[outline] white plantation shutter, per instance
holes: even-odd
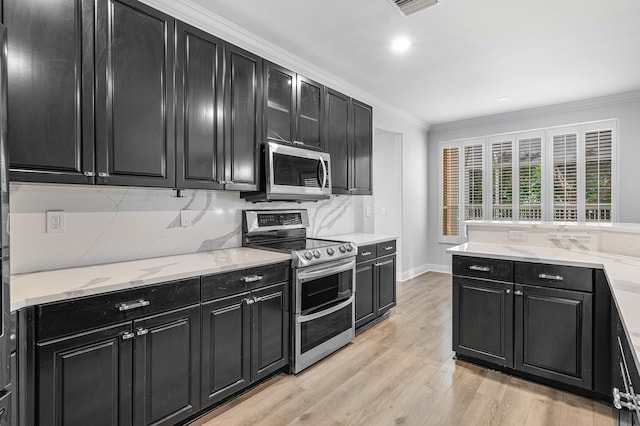
[[[483,145],[478,144],[464,146],[464,220],[479,220],[483,219]]]
[[[491,143],[491,179],[492,195],[491,199],[492,207],[492,220],[513,220],[513,144],[511,140],[505,140]]]
[[[585,138],[585,220],[589,222],[611,222],[612,196],[612,138],[613,132],[611,128],[604,130],[600,130],[588,131],[584,134]]]
[[[442,231],[442,236],[459,236],[459,147],[452,147],[442,149]]]
[[[553,221],[573,222],[577,222],[578,218],[578,180],[577,149],[577,134],[573,133],[559,135],[554,135],[552,141],[553,183]]]
[[[519,178],[518,177],[519,189],[518,199],[519,213],[519,220],[528,221],[538,221],[542,220],[542,137],[533,137],[518,140]]]

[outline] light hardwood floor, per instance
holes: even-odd
[[[453,359],[451,348],[451,276],[446,274],[428,273],[409,281],[398,283],[397,305],[390,318],[361,334],[351,344],[297,376],[280,375],[198,419],[190,425],[194,425],[401,425],[614,425],[610,407],[590,400]]]

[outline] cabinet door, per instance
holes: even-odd
[[[4,11],[3,22],[8,28],[8,122],[11,181],[23,181],[63,183],[94,183],[91,175],[94,170],[93,67],[93,2],[89,0],[3,0]]]
[[[374,261],[356,264],[355,321],[356,328],[360,327],[374,319],[376,316],[377,307],[375,284]]]
[[[283,142],[292,142],[296,135],[295,129],[296,111],[296,73],[269,62],[264,61],[264,82],[265,104],[263,120],[264,120],[264,140],[268,141]]]
[[[323,124],[324,118],[324,86],[314,81],[300,75],[297,75],[297,100],[296,104],[297,108],[296,122],[297,126],[296,139],[297,142],[302,142],[306,147],[319,149],[324,148],[324,128]]]
[[[135,341],[134,376],[134,425],[171,425],[199,411],[200,317],[200,310],[198,305],[143,319],[134,322]]]
[[[134,0],[106,0],[97,2],[96,51],[96,137],[98,184],[167,187],[175,187],[174,75],[175,19]]]
[[[222,112],[223,92],[222,88],[223,52],[224,41],[181,22],[177,25],[177,66],[176,93],[177,99],[176,120],[177,188],[222,189],[223,169],[223,119]]]
[[[238,295],[202,304],[201,378],[201,396],[203,408],[237,392],[249,385],[250,381],[250,342],[251,324],[249,303],[247,304],[249,293],[243,293]]]
[[[545,378],[591,390],[592,380],[592,295],[586,293],[516,284],[515,319],[515,368],[519,370]]]
[[[513,303],[512,284],[508,283],[478,280],[454,276],[453,281],[453,349],[458,353],[496,364],[509,367],[513,367]]]
[[[287,283],[281,283],[253,291],[252,296],[256,302],[252,305],[252,322],[251,345],[252,349],[251,382],[259,380],[287,365],[289,361],[289,320]]]
[[[619,392],[629,394],[633,391],[637,396],[640,388],[640,375],[632,351],[632,347],[616,309],[612,310],[612,352],[613,356],[612,371],[612,384]],[[614,416],[617,420],[617,425],[622,426],[633,426],[640,425],[640,414],[623,407],[620,409],[614,409]],[[629,398],[621,397],[621,402],[629,402]]]
[[[351,193],[355,195],[372,195],[372,108],[356,100],[353,100],[353,153],[352,182]]]
[[[126,337],[131,336],[132,324],[128,322],[106,328],[44,343],[38,344],[37,351],[39,363],[37,395],[38,407],[38,424],[42,426],[52,425],[79,426],[91,425],[96,426],[132,425],[132,371],[133,339]]]
[[[326,137],[327,147],[331,157],[331,181],[333,194],[349,194],[350,185],[349,180],[349,175],[351,166],[350,123],[351,108],[350,107],[350,98],[327,87],[325,100],[326,108]]]
[[[262,62],[261,58],[235,46],[227,44],[225,50],[226,63],[225,86],[225,173],[226,189],[249,191],[258,190],[260,145],[262,141],[261,123],[262,115]]]
[[[396,257],[394,256],[378,259],[376,266],[377,300],[377,315],[379,316],[385,313],[395,306],[396,302]]]

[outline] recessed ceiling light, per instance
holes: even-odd
[[[502,102],[510,100],[510,98],[505,96],[503,97],[501,97],[497,99],[498,101]]]
[[[395,52],[399,53],[403,53],[407,51],[410,47],[411,46],[411,42],[408,38],[400,36],[395,39],[392,43],[392,48]]]

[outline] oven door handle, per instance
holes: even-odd
[[[322,317],[336,312],[348,306],[354,302],[355,298],[355,294],[352,294],[352,296],[344,302],[330,308],[310,315],[302,316],[298,316],[297,322],[302,323],[315,320]]]
[[[319,269],[307,271],[299,271],[297,277],[299,281],[305,281],[319,277],[323,276],[332,275],[338,273],[347,271],[355,267],[355,260],[351,258],[348,262],[330,267],[326,268]]]

